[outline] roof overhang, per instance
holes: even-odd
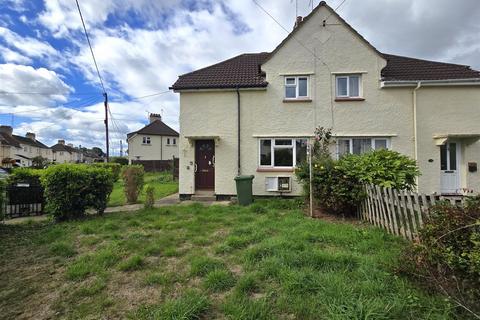
[[[222,88],[194,88],[174,89],[172,90],[176,93],[183,92],[228,92],[245,91],[265,91],[267,88],[268,83],[267,85],[259,87],[243,87],[245,88],[239,87],[238,89],[234,87]]]
[[[443,145],[449,140],[465,140],[478,141],[480,138],[480,133],[453,133],[451,134],[435,134],[433,137],[434,141],[437,146]]]
[[[220,140],[220,136],[216,135],[187,135],[189,136],[184,136],[188,141],[191,146],[193,146],[196,140],[214,140],[215,144],[217,147]]]
[[[480,86],[480,78],[472,78],[470,79],[456,79],[434,80],[394,80],[380,81],[380,88],[395,87],[415,87],[420,83],[422,87],[433,86]]]

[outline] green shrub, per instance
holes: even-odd
[[[120,166],[127,165],[128,165],[128,159],[124,157],[110,157],[109,162],[112,163],[116,163],[122,165]]]
[[[124,190],[126,198],[128,203],[136,203],[139,195],[142,190],[144,182],[144,177],[145,173],[142,165],[130,165],[124,167],[122,171],[122,176],[124,183]]]
[[[151,185],[147,185],[145,192],[145,197],[144,208],[146,209],[150,209],[154,207],[154,201],[155,203],[154,194],[155,188]]]
[[[122,170],[122,165],[118,163],[114,163],[110,162],[111,163],[105,163],[102,162],[98,163],[94,163],[90,165],[97,167],[105,168],[111,171],[113,179],[114,182],[118,181],[119,177],[120,179],[121,168]]]
[[[45,158],[41,156],[35,156],[37,157],[33,157],[31,161],[32,161],[32,167],[36,169],[41,169],[46,168],[49,163],[50,163],[49,159]]]
[[[419,172],[415,161],[395,151],[383,150],[378,150],[359,155],[346,155],[337,161],[333,159],[330,152],[333,144],[332,134],[329,129],[319,128],[315,131],[315,140],[312,155],[312,190],[314,199],[321,208],[330,213],[337,214],[351,214],[355,212],[358,205],[365,197],[363,189],[363,184],[370,183],[386,187],[391,187],[399,189],[413,189]],[[304,190],[308,195],[310,178],[309,171],[309,166],[308,162],[302,162],[295,170],[298,180],[304,185]]]
[[[110,170],[103,168],[91,166],[68,164],[63,164],[50,167],[46,169],[41,179],[44,190],[44,194],[46,201],[46,210],[55,217],[56,220],[66,220],[83,216],[87,208],[92,208],[101,214],[105,210],[109,196],[113,188],[113,179]]]
[[[7,180],[8,184],[15,184],[19,182],[26,182],[35,185],[40,185],[41,183],[41,178],[45,171],[46,170],[38,169],[27,168],[21,167],[23,168],[17,168],[13,169]]]
[[[0,180],[0,221],[3,221],[5,217],[5,199],[6,201],[5,188],[6,184],[4,180]]]
[[[465,206],[455,206],[446,202],[431,208],[430,218],[426,221],[425,225],[419,232],[419,242],[412,245],[410,249],[405,253],[401,270],[411,274],[423,283],[441,292],[446,293],[454,299],[475,312],[480,313],[480,273],[480,195],[467,201]]]
[[[339,170],[349,177],[351,177],[363,184],[366,183],[373,184],[385,187],[391,187],[397,189],[402,189],[413,190],[416,184],[416,178],[420,173],[415,160],[412,159],[395,151],[387,150],[377,150],[360,155],[351,154],[343,156],[337,163]]]

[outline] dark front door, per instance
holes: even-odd
[[[195,147],[195,187],[198,189],[214,189],[215,171],[214,173],[215,151],[215,146],[213,140],[197,140]]]

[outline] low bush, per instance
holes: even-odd
[[[139,165],[130,165],[124,167],[122,171],[122,176],[124,183],[124,190],[126,198],[128,203],[136,203],[139,195],[142,190],[144,183],[144,176],[145,174],[143,166]]]
[[[127,165],[128,165],[128,159],[124,157],[110,157],[110,158],[109,162],[112,163],[116,163],[122,165],[120,166]]]
[[[24,168],[15,168],[8,177],[7,182],[10,184],[15,184],[20,182],[24,182],[29,183],[33,185],[40,185],[41,183],[41,178],[45,171],[45,170],[40,169]]]
[[[410,190],[414,188],[419,171],[415,161],[397,152],[388,150],[377,150],[358,155],[349,154],[342,157],[338,160],[332,159],[331,150],[334,143],[332,134],[329,129],[319,128],[315,132],[315,139],[312,154],[312,190],[314,199],[319,207],[330,213],[337,214],[354,214],[359,203],[366,197],[362,185],[369,183],[392,188]],[[309,194],[309,185],[310,181],[309,166],[308,162],[302,162],[296,169],[296,175],[299,181],[303,184],[305,193]]]
[[[154,207],[155,198],[154,197],[154,192],[155,190],[153,186],[148,184],[145,190],[145,197],[144,208],[146,209],[150,209]]]
[[[63,164],[50,167],[46,169],[41,179],[44,190],[44,194],[46,201],[46,210],[55,217],[56,220],[65,220],[82,217],[84,215],[87,208],[92,208],[101,214],[105,210],[109,196],[113,188],[113,180],[111,171],[105,168],[91,166],[68,164]]]
[[[410,274],[426,285],[448,295],[455,303],[480,315],[480,274],[480,195],[467,201],[465,206],[455,206],[448,203],[443,203],[432,208],[430,216],[425,225],[419,232],[419,242],[412,245],[405,255],[401,270]]]
[[[96,167],[105,168],[111,171],[113,179],[114,182],[118,181],[119,177],[120,179],[120,174],[122,169],[122,165],[118,163],[109,162],[109,163],[100,162],[98,163],[93,163],[92,166]]]

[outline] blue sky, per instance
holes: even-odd
[[[138,0],[79,0],[100,70],[110,97],[110,105],[113,116],[111,139],[114,153],[118,153],[119,141],[129,132],[140,129],[146,122],[148,112],[161,113],[166,123],[178,130],[178,94],[166,93],[141,99],[134,98],[166,91],[179,75],[244,52],[271,51],[287,34],[250,0],[164,0],[160,1]],[[0,0],[0,92],[33,93],[52,93],[52,95],[24,94],[0,94],[0,124],[14,124],[14,133],[23,135],[28,131],[34,131],[42,142],[53,144],[58,138],[82,146],[104,146],[103,113],[101,90],[85,38],[74,0]],[[361,0],[347,0],[338,11],[346,20],[381,51],[390,53],[471,65],[480,70],[480,7],[477,0]],[[294,0],[257,0],[287,28],[291,28],[295,19]],[[309,0],[298,0],[299,14],[306,15],[309,11]],[[335,8],[341,0],[326,1]]]

